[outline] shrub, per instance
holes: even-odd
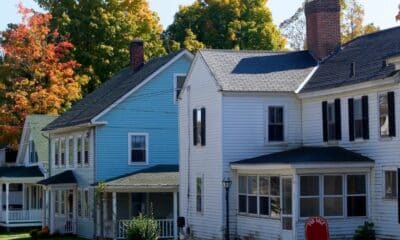
[[[158,234],[159,236],[157,222],[151,217],[140,214],[140,215],[132,220],[129,224],[127,231],[127,239],[130,240],[158,240]]]
[[[364,225],[359,226],[355,232],[355,235],[353,236],[353,240],[375,240],[376,238],[375,234],[374,225],[372,222],[367,222],[367,220],[364,224]]]
[[[39,229],[34,229],[30,231],[30,235],[32,239],[33,240],[39,239],[38,238],[38,232],[41,230]]]

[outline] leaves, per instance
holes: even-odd
[[[167,29],[166,34],[171,40],[181,43],[184,47],[186,43],[191,49],[192,45],[188,41],[195,39],[196,45],[203,45],[209,48],[226,49],[259,49],[268,50],[283,49],[286,43],[285,39],[281,36],[279,31],[272,22],[272,16],[270,11],[266,6],[267,0],[227,0],[223,1],[217,0],[198,0],[188,6],[181,6],[175,17],[174,21]]]
[[[59,34],[59,31],[50,29],[51,14],[38,13],[26,8],[21,3],[19,6],[19,13],[22,14],[22,23],[17,25],[9,25],[8,29],[2,32],[0,41],[5,54],[4,59],[0,66],[0,102],[2,103],[0,109],[0,118],[3,125],[0,126],[0,142],[10,143],[15,146],[26,115],[31,113],[48,114],[60,114],[70,107],[73,102],[81,98],[81,87],[87,83],[88,78],[84,75],[78,75],[75,70],[81,65],[76,61],[72,59],[70,53],[74,47],[72,43],[65,37]]]

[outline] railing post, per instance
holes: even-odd
[[[6,183],[6,224],[10,223],[9,222],[9,183]]]

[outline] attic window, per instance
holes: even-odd
[[[350,77],[355,77],[356,70],[356,66],[355,62],[352,62],[350,68]]]

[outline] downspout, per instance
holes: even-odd
[[[187,200],[186,219],[186,226],[187,224],[186,231],[187,229],[186,234],[190,233],[189,223],[190,195],[190,169],[191,143],[191,129],[190,125],[191,121],[190,120],[191,116],[190,103],[190,86],[188,86],[187,89],[187,116],[188,123],[187,128],[188,134],[188,139],[187,144],[188,142],[187,161]]]

